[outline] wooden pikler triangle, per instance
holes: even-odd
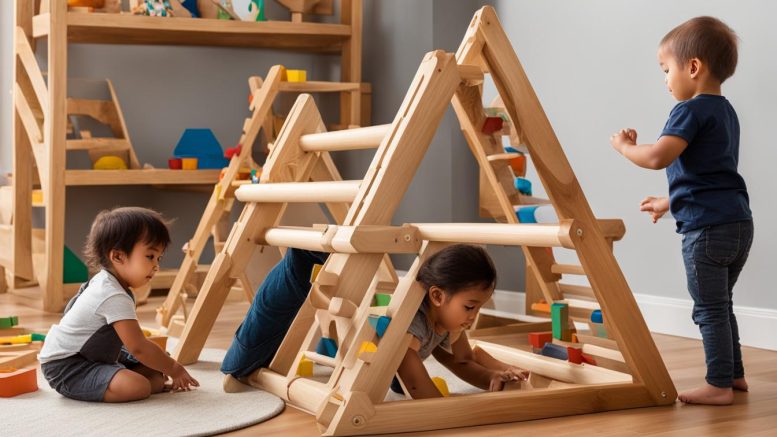
[[[456,55],[436,50],[425,57],[392,124],[326,134],[311,98],[301,95],[283,127],[263,173],[261,184],[241,186],[234,195],[247,205],[208,274],[175,355],[184,363],[195,361],[224,299],[223,282],[244,272],[251,252],[260,244],[331,252],[270,366],[251,374],[250,382],[315,415],[323,435],[349,435],[417,431],[546,418],[621,409],[673,404],[677,392],[611,250],[606,223],[596,220],[546,116],[491,6],[478,10]],[[547,291],[557,287],[557,278],[542,275],[550,271],[547,248],[557,247],[576,251],[593,293],[605,316],[608,352],[599,354],[622,360],[620,369],[572,363],[505,346],[475,340],[471,342],[498,359],[532,371],[531,390],[517,390],[420,400],[385,401],[386,393],[412,337],[406,332],[426,293],[414,279],[423,261],[449,244],[457,242],[519,246]],[[395,211],[416,172],[449,102],[453,103],[465,137],[501,205],[506,223],[461,223],[389,225]],[[559,218],[558,224],[519,224],[515,218],[508,184],[500,181],[500,165],[488,157],[503,152],[492,136],[480,132],[485,117],[481,87],[485,73],[490,73],[511,119],[532,156],[538,174]],[[378,151],[362,181],[340,181],[330,169],[327,182],[307,182],[329,152],[376,145]],[[285,205],[296,202],[337,204],[344,208],[333,226],[307,228],[278,227]],[[382,281],[379,274],[381,263],[389,253],[411,253],[417,256],[408,273],[398,281],[388,307],[372,307],[373,298]],[[303,359],[333,369],[325,381],[297,375]],[[312,350],[323,333],[335,332],[336,352],[327,357]],[[380,337],[369,318],[381,315],[391,320]],[[366,341],[375,344],[375,349],[362,348]]]

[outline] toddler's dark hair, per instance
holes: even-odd
[[[434,254],[423,263],[415,279],[423,284],[427,290],[433,286],[438,286],[451,296],[464,288],[478,287],[484,290],[495,287],[497,277],[494,265],[490,257],[482,247],[465,244],[457,244],[448,247]]]
[[[660,46],[668,50],[676,59],[680,65],[684,65],[693,58],[697,58],[709,66],[712,75],[722,83],[734,74],[738,59],[738,39],[735,32],[727,25],[717,18],[706,16],[701,16],[689,20],[672,29],[661,41]]]
[[[154,246],[162,245],[165,249],[171,242],[167,223],[159,213],[149,209],[137,207],[121,207],[102,211],[97,215],[92,225],[84,250],[87,263],[93,270],[111,267],[109,256],[111,250],[118,250],[130,255],[136,243],[141,242]]]

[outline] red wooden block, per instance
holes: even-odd
[[[22,394],[36,391],[38,390],[36,373],[36,368],[32,368],[22,369],[7,373],[0,373],[0,397],[13,397]]]
[[[553,337],[551,331],[544,332],[532,332],[528,333],[529,342],[534,348],[541,349],[545,343],[552,342]]]
[[[587,354],[582,354],[582,359],[584,363],[596,366],[597,364],[596,360],[591,356]]]
[[[491,134],[502,129],[503,125],[503,120],[499,117],[487,117],[485,120],[481,130],[482,133],[490,135]]]
[[[178,158],[170,158],[172,159],[168,159],[168,165],[169,169],[177,170],[181,170],[182,168],[182,159]]]
[[[228,148],[225,152],[225,158],[230,159],[235,155],[239,155],[241,151],[242,146],[243,145],[239,144],[238,145],[232,148]]]
[[[568,359],[571,362],[575,364],[583,364],[583,356],[582,349],[573,347],[567,347]]]

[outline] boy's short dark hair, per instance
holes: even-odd
[[[497,276],[493,262],[488,254],[482,247],[468,244],[456,244],[447,247],[428,258],[420,268],[415,280],[422,283],[427,290],[433,286],[441,288],[448,294],[452,295],[466,288],[475,287],[485,290],[495,288]]]
[[[111,267],[109,256],[111,250],[118,250],[130,255],[136,243],[141,242],[154,246],[162,245],[165,249],[171,242],[167,223],[159,213],[149,209],[137,207],[122,207],[102,211],[97,215],[92,225],[85,247],[85,253],[87,264],[94,270]]]
[[[712,75],[722,83],[734,74],[738,59],[738,39],[735,32],[727,25],[717,18],[706,16],[701,16],[689,20],[672,29],[661,41],[660,46],[666,48],[676,59],[682,65],[696,57],[709,66]]]

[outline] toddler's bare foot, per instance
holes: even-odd
[[[745,378],[743,376],[742,378],[734,379],[733,384],[733,389],[746,392],[749,391],[749,387]]]
[[[250,389],[252,387],[239,380],[241,379],[236,378],[230,374],[226,374],[223,380],[223,388],[224,392],[229,393],[233,393],[242,392]]]
[[[702,386],[679,394],[678,398],[684,403],[693,404],[716,405],[729,405],[733,403],[734,396],[731,388],[720,388],[707,384]]]

